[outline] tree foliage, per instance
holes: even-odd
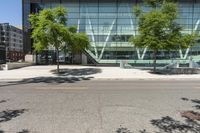
[[[90,43],[88,38],[86,34],[84,33],[77,33],[77,29],[76,26],[68,27],[66,26],[67,20],[67,10],[61,6],[56,7],[58,8],[50,9],[45,9],[41,11],[37,14],[31,14],[29,18],[32,30],[32,35],[35,51],[39,52],[45,49],[48,49],[49,46],[53,46],[56,49],[57,53],[57,69],[59,73],[59,51],[62,50],[67,50],[80,51],[84,49],[89,47]]]
[[[187,35],[189,34],[184,35],[181,31],[182,31],[182,27],[176,22],[177,16],[177,4],[173,1],[175,0],[145,0],[146,3],[152,6],[152,8],[150,12],[146,13],[140,13],[143,11],[140,11],[139,7],[134,7],[134,12],[136,17],[138,17],[139,31],[139,35],[134,36],[130,38],[130,42],[136,47],[140,48],[144,48],[147,47],[154,52],[154,71],[156,68],[156,53],[160,50],[176,50],[181,48],[184,49],[194,44],[195,35]],[[159,8],[157,8],[157,5],[159,5]]]
[[[36,14],[32,14],[29,16],[29,20],[31,25],[32,31],[32,36],[35,50],[39,52],[42,50],[47,49],[49,48],[47,47],[51,45],[56,48],[54,49],[59,49],[65,40],[70,38],[68,30],[66,26],[65,27],[66,21],[66,19],[65,14],[68,12],[61,7],[57,7],[59,8],[51,9],[45,9],[40,12],[41,13]]]
[[[135,5],[137,6],[134,6],[133,11],[137,19],[140,15],[141,15],[142,11],[139,5]]]
[[[157,5],[158,6],[164,3],[170,3],[168,2],[174,3],[172,2],[176,2],[179,0],[144,0],[145,3],[153,7],[154,9]]]
[[[61,49],[65,50],[67,48],[69,52],[70,51],[74,53],[80,52],[85,49],[87,49],[91,46],[89,45],[90,43],[88,36],[84,33],[78,33],[77,30],[77,26],[72,26],[68,28],[70,29],[69,30],[70,36],[71,38],[65,42],[65,45],[66,47]]]

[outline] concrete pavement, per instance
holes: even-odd
[[[69,66],[65,65],[67,66],[60,66],[61,70],[63,73],[59,75],[55,75],[54,71],[56,68],[56,66],[32,66],[19,69],[12,70],[6,71],[0,71],[0,81],[18,80],[34,78],[48,77],[52,77],[73,78],[71,77],[79,78],[83,78],[98,79],[96,80],[103,79],[108,79],[112,80],[121,79],[119,80],[126,79],[124,80],[131,79],[137,79],[135,80],[142,79],[148,79],[146,80],[153,79],[160,80],[164,79],[169,79],[178,80],[182,79],[193,80],[199,80],[200,78],[200,74],[188,75],[160,75],[149,73],[149,70],[131,69],[122,69],[118,67],[102,67],[82,66]]]

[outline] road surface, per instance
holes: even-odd
[[[198,112],[200,104],[197,100],[200,100],[200,81],[172,80],[161,81],[151,80],[91,80],[87,79],[81,80],[75,79],[67,80],[60,78],[54,79],[50,79],[24,80],[25,81],[1,82],[0,85],[0,132],[5,133],[28,133],[26,132],[35,133],[122,133],[123,129],[125,133],[137,132],[139,133],[147,131],[147,133],[153,133],[157,132],[164,133],[164,128],[167,128],[166,132],[173,131],[171,132],[180,131],[179,126],[188,125],[184,118],[179,114],[183,111],[192,110]],[[200,129],[200,125],[196,124],[193,128]],[[193,133],[198,133],[189,128],[187,129]],[[164,126],[166,121],[168,121],[168,126]]]

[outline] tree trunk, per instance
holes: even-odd
[[[72,64],[74,64],[74,55],[72,51]]]
[[[59,73],[59,49],[56,49],[57,57],[57,73]]]
[[[68,52],[64,51],[64,64],[68,64],[66,62],[66,53]]]
[[[48,65],[49,64],[48,59],[48,50],[46,50],[45,53],[45,64]]]
[[[157,51],[155,49],[153,52],[153,59],[154,57],[153,66],[154,67],[153,70],[155,73],[156,71],[156,59]]]
[[[35,64],[38,65],[38,54],[39,53],[35,52]]]

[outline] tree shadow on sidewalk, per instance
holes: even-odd
[[[58,73],[57,75],[57,70],[52,70],[51,72],[56,75],[63,76],[86,76],[94,74],[101,73],[102,72],[101,69],[95,68],[83,68],[79,69],[60,69],[59,75]]]
[[[42,83],[53,84],[70,83],[75,83],[81,81],[91,80],[91,79],[95,77],[90,77],[88,76],[93,74],[100,73],[101,73],[101,69],[95,68],[84,68],[80,69],[60,69],[60,73],[58,75],[55,70],[50,71],[56,76],[44,77],[40,77],[30,78],[24,79],[20,81],[16,81],[8,82],[5,84],[0,84],[0,87],[3,87],[17,85],[25,84],[36,83]]]
[[[34,83],[41,83],[52,84],[56,85],[54,84],[70,83],[75,83],[79,81],[83,81],[90,80],[94,77],[35,77],[37,78],[32,78],[24,79],[20,81],[16,81],[6,82],[6,84],[2,84],[1,83],[0,88],[3,87],[17,85],[29,84]]]

